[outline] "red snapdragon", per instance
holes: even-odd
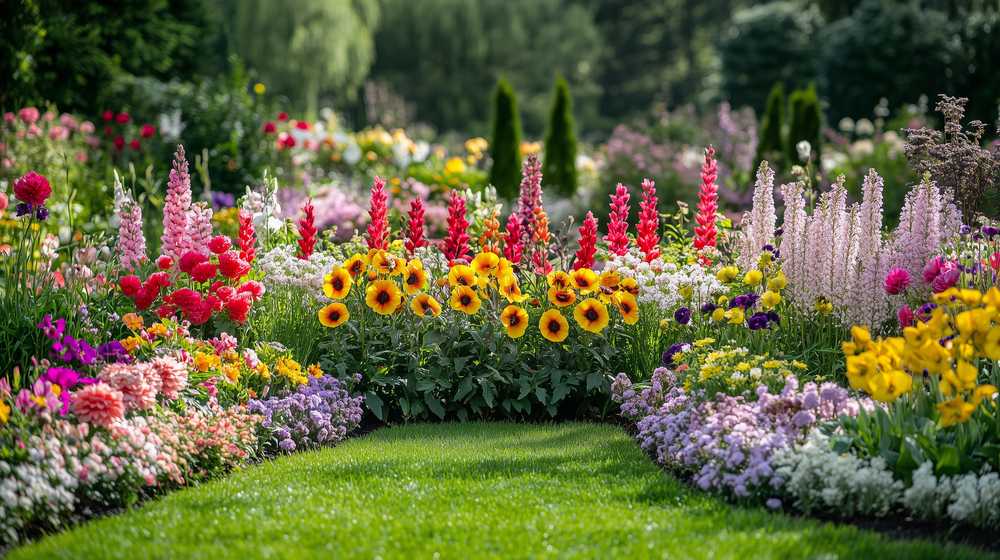
[[[523,252],[523,246],[521,240],[521,222],[516,212],[510,215],[506,224],[506,232],[504,235],[504,255],[512,264],[519,264],[522,258]]]
[[[596,247],[598,228],[598,221],[589,210],[579,230],[579,248],[575,255],[575,259],[573,265],[574,270],[582,268],[593,268],[596,251]]]
[[[464,196],[453,190],[449,199],[448,212],[448,232],[443,244],[442,251],[452,264],[457,261],[467,261],[469,249],[468,222],[466,218],[466,202]]]
[[[660,253],[658,248],[659,240],[658,229],[659,227],[655,183],[649,179],[643,179],[642,186],[643,191],[640,209],[639,222],[637,226],[637,244],[643,253],[646,262],[651,262],[659,257]]]
[[[239,223],[238,238],[240,249],[240,258],[244,260],[248,263],[252,263],[255,258],[256,235],[254,226],[252,216],[247,210],[239,210]]]
[[[388,194],[385,189],[385,181],[376,175],[370,193],[370,207],[369,211],[370,221],[367,231],[367,244],[369,249],[388,250],[390,229],[388,217]]]
[[[317,230],[315,223],[314,206],[309,198],[303,208],[303,212],[304,216],[298,222],[298,230],[300,237],[298,241],[299,251],[299,258],[307,261],[313,252],[316,242],[316,236]]]
[[[411,201],[408,213],[408,219],[407,238],[404,244],[407,251],[411,256],[419,248],[427,245],[427,241],[424,237],[424,216],[425,212],[422,199],[418,197]]]
[[[629,242],[627,233],[630,208],[629,203],[630,195],[626,186],[620,183],[616,187],[616,193],[611,195],[611,211],[609,217],[608,232],[604,239],[609,244],[609,249],[613,254],[621,256],[627,254]]]
[[[717,239],[716,222],[716,216],[718,209],[718,188],[715,183],[718,175],[718,167],[715,158],[715,149],[709,145],[705,150],[705,157],[701,172],[702,183],[699,192],[698,211],[695,218],[696,224],[694,229],[695,235],[693,243],[696,250],[701,250],[707,247],[715,247]]]

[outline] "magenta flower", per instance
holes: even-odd
[[[897,313],[897,317],[900,327],[904,328],[912,325],[914,321],[914,314],[908,305],[904,304],[898,309]]]
[[[909,272],[905,269],[897,267],[890,270],[886,276],[884,282],[884,289],[887,294],[893,295],[897,295],[904,292],[911,282],[911,278]]]

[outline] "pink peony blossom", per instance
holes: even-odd
[[[157,395],[161,387],[162,382],[158,373],[145,363],[139,364],[108,364],[99,373],[98,378],[113,388],[121,392],[125,406],[129,410],[147,410],[155,404]]]
[[[123,394],[103,382],[85,386],[73,393],[72,406],[73,412],[81,421],[107,427],[124,418],[124,407]]]
[[[159,377],[161,382],[161,391],[165,398],[172,400],[177,399],[181,391],[187,386],[188,376],[188,372],[186,366],[171,356],[163,356],[153,360],[149,365],[155,375]]]
[[[905,269],[896,267],[889,271],[884,280],[884,289],[887,294],[896,295],[903,293],[910,284],[911,280],[909,272]]]
[[[904,328],[912,325],[914,321],[914,314],[908,305],[904,304],[898,309],[897,313],[897,317],[900,327]]]

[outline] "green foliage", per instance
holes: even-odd
[[[570,197],[575,194],[578,186],[576,162],[577,146],[572,101],[567,82],[561,77],[557,77],[548,129],[546,134],[544,146],[543,176],[547,185],[552,185],[561,196]]]
[[[514,91],[506,80],[501,78],[497,83],[493,100],[493,133],[489,148],[492,161],[490,172],[490,182],[497,190],[499,196],[511,200],[517,196],[521,170],[521,155],[520,151],[521,133],[520,116]]]
[[[532,557],[639,558],[650,556],[712,558],[785,558],[800,557],[954,559],[989,557],[970,548],[921,540],[895,540],[873,531],[725,503],[667,475],[617,426],[574,423],[539,425],[477,423],[403,426],[383,429],[332,448],[288,456],[234,473],[225,479],[175,492],[138,508],[45,538],[37,543],[10,552],[11,560],[69,557],[94,559],[203,556],[221,560],[257,558],[274,549],[289,557],[510,558]]]
[[[772,2],[736,12],[720,45],[724,97],[737,107],[748,105],[758,110],[762,109],[769,90],[778,82],[788,89],[803,87],[815,79],[816,33],[822,25],[822,17],[814,7],[804,9],[797,1]]]
[[[915,102],[920,96],[938,93],[956,93],[956,77],[967,73],[961,59],[961,45],[956,39],[956,29],[943,12],[923,9],[914,2],[897,2],[882,0],[865,0],[850,16],[828,25],[818,37],[822,46],[819,58],[821,89],[829,104],[829,118],[834,122],[842,117],[868,114],[881,98],[886,98],[892,107]]]
[[[784,86],[779,82],[774,84],[767,99],[767,108],[762,120],[760,137],[758,146],[757,161],[767,160],[774,166],[778,168],[785,152],[785,145],[783,129],[785,106]]]
[[[789,97],[790,110],[789,133],[786,141],[788,162],[799,163],[800,159],[797,150],[797,144],[802,141],[806,141],[810,143],[813,161],[821,161],[820,157],[822,145],[821,133],[822,113],[818,97],[814,85],[806,89],[796,90]]]
[[[373,31],[378,23],[379,10],[377,0],[299,0],[292,5],[268,0],[230,0],[234,16],[233,26],[229,31],[229,40],[233,48],[261,78],[265,84],[278,93],[289,97],[311,117],[317,116],[321,96],[338,101],[352,100],[367,75],[374,56]]]

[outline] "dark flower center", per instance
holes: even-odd
[[[334,289],[338,291],[343,289],[344,285],[342,278],[338,277],[333,279],[332,286],[333,284]]]
[[[336,310],[332,310],[334,311],[331,311],[329,317],[332,322],[337,322],[340,318],[340,312]]]
[[[590,308],[585,311],[584,315],[587,320],[592,322],[597,320],[599,316],[597,310]]]
[[[418,275],[415,273],[411,273],[407,278],[407,284],[411,285],[415,285],[419,284],[419,282]]]
[[[548,322],[547,329],[552,333],[557,333],[561,331],[561,325],[558,320],[553,319]]]
[[[390,294],[386,291],[383,290],[378,293],[376,297],[376,301],[380,304],[386,304],[390,299]]]
[[[460,301],[461,305],[466,306],[470,305],[472,300],[470,296],[465,294],[461,296],[460,297]]]
[[[512,327],[517,326],[520,322],[519,316],[515,313],[512,313],[508,318],[508,322],[510,327]]]

